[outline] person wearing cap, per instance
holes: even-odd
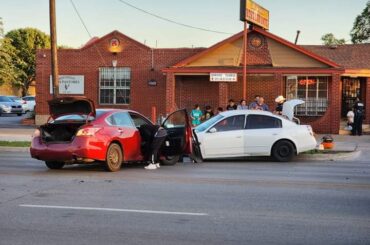
[[[275,100],[275,101],[277,104],[276,108],[275,109],[274,114],[281,115],[282,115],[283,107],[283,105],[286,100],[284,97],[285,96],[279,95]]]

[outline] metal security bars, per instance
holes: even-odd
[[[301,116],[320,116],[324,115],[327,109],[328,105],[328,77],[321,77],[299,76],[286,76],[286,97],[288,100],[293,99],[300,99],[306,102],[302,105],[297,106],[296,111],[296,115]]]
[[[130,98],[131,76],[131,69],[126,67],[100,67],[99,70],[99,104],[130,104]]]

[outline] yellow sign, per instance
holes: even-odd
[[[240,20],[242,21],[246,21],[257,25],[265,29],[269,29],[269,11],[253,1],[254,0],[241,0],[240,9]]]

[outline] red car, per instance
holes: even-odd
[[[116,109],[100,109],[96,110],[92,101],[84,97],[65,97],[49,100],[50,116],[48,122],[37,129],[34,134],[30,150],[32,158],[45,161],[46,166],[52,169],[61,169],[65,164],[84,163],[89,163],[101,160],[108,171],[119,171],[123,162],[133,162],[148,161],[150,154],[150,149],[149,145],[152,138],[153,130],[158,128],[147,118],[135,111]],[[190,154],[192,150],[192,133],[186,110],[178,110],[167,117],[162,125],[166,130],[168,135],[161,149],[161,162],[165,165],[174,165],[182,154]]]

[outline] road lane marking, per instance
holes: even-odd
[[[164,211],[152,210],[146,210],[126,209],[107,208],[87,207],[67,206],[59,206],[39,205],[22,204],[18,205],[21,207],[36,208],[58,209],[81,210],[98,211],[119,212],[141,213],[146,214],[158,214],[177,215],[198,216],[208,216],[208,214],[206,213],[201,213],[181,212]]]

